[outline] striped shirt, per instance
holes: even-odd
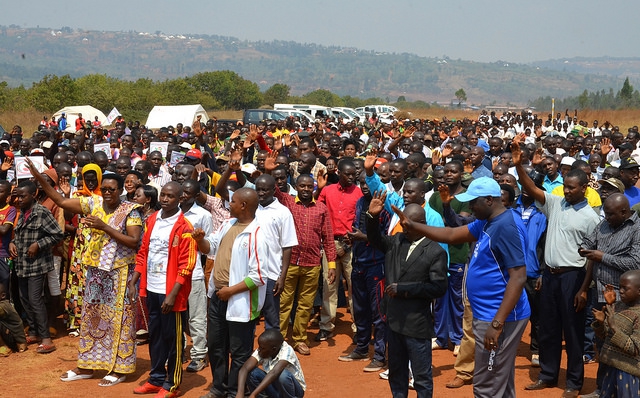
[[[593,276],[597,284],[598,302],[604,302],[603,289],[608,284],[613,285],[618,290],[620,277],[625,271],[640,269],[640,223],[637,213],[633,212],[631,216],[615,229],[604,219],[593,232],[584,238],[580,248],[590,250],[598,250],[604,252],[602,262],[593,262]]]

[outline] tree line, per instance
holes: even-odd
[[[355,108],[369,104],[388,103],[390,99],[372,98],[363,99],[346,95],[342,97],[328,90],[318,89],[301,96],[291,96],[289,85],[277,83],[262,92],[257,84],[243,78],[233,71],[215,71],[198,73],[189,77],[156,81],[144,78],[133,81],[122,80],[102,74],[94,74],[73,78],[68,75],[58,76],[48,74],[28,88],[21,86],[13,88],[5,82],[0,82],[0,111],[24,111],[32,109],[47,114],[51,114],[66,106],[77,105],[91,105],[107,114],[115,106],[128,120],[144,120],[153,107],[157,105],[176,105],[201,104],[206,110],[236,110],[261,107],[265,105],[272,106],[276,103],[304,103],[328,106],[343,106]],[[405,107],[427,108],[431,106],[423,101],[408,102],[403,97],[399,104]]]
[[[555,103],[556,109],[582,109],[603,110],[636,109],[640,108],[640,92],[634,89],[627,76],[622,87],[618,92],[614,92],[613,87],[607,91],[603,90],[591,92],[585,89],[582,94],[574,97],[567,97],[563,99],[556,99]],[[552,99],[550,96],[542,97],[530,102],[529,105],[538,109],[549,109]]]

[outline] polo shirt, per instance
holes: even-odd
[[[548,224],[545,245],[545,263],[551,268],[568,267],[583,267],[587,260],[578,254],[578,249],[586,236],[590,235],[600,222],[600,217],[588,204],[586,199],[574,205],[569,204],[565,198],[556,196],[546,192],[544,205],[536,201],[536,206],[547,216]]]
[[[470,232],[477,240],[468,268],[466,282],[466,292],[475,318],[481,321],[492,322],[503,300],[509,277],[508,269],[522,266],[526,266],[525,254],[526,250],[526,231],[523,222],[515,212],[508,210],[490,220],[476,220],[467,226]],[[527,319],[531,314],[529,305],[524,288],[516,305],[507,317],[505,321],[516,321]]]
[[[546,192],[551,192],[556,188],[563,185],[563,180],[562,176],[558,173],[558,175],[555,180],[552,181],[548,176],[545,176],[543,184],[543,188],[544,188]]]

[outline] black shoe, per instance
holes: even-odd
[[[354,350],[350,353],[348,355],[340,356],[338,359],[343,362],[360,361],[364,361],[369,360],[369,357],[367,353],[363,354],[359,353]]]
[[[333,332],[328,331],[326,330],[320,329],[319,333],[316,335],[315,340],[315,341],[319,342],[321,341],[325,341],[332,337],[333,337]]]
[[[556,387],[557,384],[555,383],[546,382],[541,380],[539,380],[534,383],[526,386],[525,385],[525,390],[540,390],[548,388]]]

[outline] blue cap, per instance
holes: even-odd
[[[479,197],[485,197],[489,196],[494,197],[501,197],[501,190],[500,186],[493,178],[487,177],[481,177],[472,181],[468,188],[466,192],[454,196],[461,202],[468,202],[475,199]]]

